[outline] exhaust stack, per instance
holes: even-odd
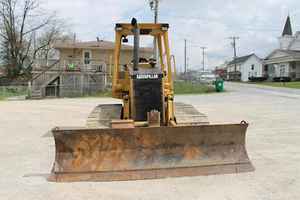
[[[134,41],[133,58],[133,67],[134,71],[137,71],[138,70],[139,60],[139,51],[140,35],[140,29],[138,27],[137,21],[134,17],[131,22],[132,26],[134,27],[132,31],[134,35]]]

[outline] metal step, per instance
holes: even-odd
[[[31,93],[30,99],[42,99],[42,94],[41,90],[33,90]]]

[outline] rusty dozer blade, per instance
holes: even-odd
[[[231,124],[227,125],[212,125],[169,127],[150,127],[126,129],[98,129],[76,128],[78,129],[57,128],[52,131],[55,139],[56,153],[55,161],[49,181],[62,182],[93,181],[114,181],[129,180],[150,179],[170,177],[207,175],[218,174],[227,174],[253,171],[254,169],[248,157],[245,146],[245,137],[248,124]]]

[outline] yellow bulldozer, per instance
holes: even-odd
[[[205,116],[199,112],[192,106],[187,104],[174,102],[173,70],[171,59],[168,36],[169,24],[161,24],[139,23],[134,18],[131,23],[116,24],[115,29],[116,36],[115,41],[114,66],[112,80],[112,97],[123,100],[121,104],[100,105],[93,110],[88,119],[86,127],[70,128],[57,127],[52,130],[55,141],[56,152],[54,165],[48,180],[56,182],[101,181],[115,181],[149,179],[172,177],[236,173],[253,171],[254,169],[248,157],[245,146],[246,132],[248,125],[245,121],[235,124],[210,124]],[[155,37],[159,54],[159,63],[154,59],[148,59],[139,57],[140,36],[149,35]],[[120,51],[123,42],[127,42],[129,36],[134,37],[133,61],[124,66],[120,66]]]

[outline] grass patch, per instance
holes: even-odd
[[[0,86],[0,100],[5,100],[10,97],[22,96],[26,96],[28,93],[28,88],[25,86]]]
[[[217,92],[215,90],[215,88],[213,85],[209,85],[197,83],[183,82],[175,82],[174,85],[175,94],[177,95],[188,94],[205,94]],[[112,92],[108,90],[106,91],[97,93],[92,95],[87,95],[83,97],[112,97]]]
[[[107,89],[107,90],[100,92],[99,92],[92,94],[86,94],[82,96],[76,96],[78,97],[74,96],[73,98],[84,98],[97,97],[101,98],[108,97],[112,97],[112,91]]]
[[[300,89],[300,83],[299,81],[297,82],[284,82],[286,83],[278,82],[262,82],[256,83],[254,84],[263,85],[275,87],[280,87],[287,88]]]
[[[112,92],[110,91],[102,91],[104,92],[99,92],[88,97],[112,97]]]
[[[216,88],[212,85],[209,85],[197,83],[183,82],[183,81],[181,82],[175,82],[174,84],[174,88],[175,94],[179,95],[182,94],[204,94],[216,92],[215,89]]]

